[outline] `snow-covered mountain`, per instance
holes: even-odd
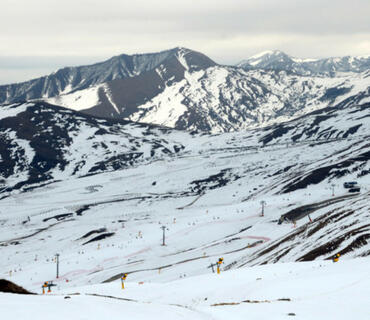
[[[281,52],[273,51],[255,56],[236,67],[218,65],[203,54],[184,48],[178,48],[154,54],[127,56],[122,55],[97,65],[63,69],[52,75],[25,83],[0,87],[0,101],[11,102],[21,99],[39,99],[95,116],[150,123],[189,131],[224,132],[237,131],[282,122],[318,109],[336,105],[349,98],[357,100],[370,98],[370,79],[369,58],[352,57],[334,58],[310,61],[293,58]],[[42,89],[35,89],[40,81]],[[68,75],[62,76],[65,71]]]
[[[91,65],[76,67],[68,67],[60,69],[50,75],[42,77],[25,82],[0,86],[0,103],[12,103],[27,100],[53,97],[63,94],[69,93],[88,88],[95,85],[100,84],[117,79],[123,79],[137,76],[143,73],[153,70],[163,64],[163,66],[171,66],[175,69],[180,67],[172,64],[176,64],[176,59],[183,50],[188,51],[187,57],[189,66],[193,64],[192,60],[197,62],[195,69],[201,67],[207,67],[215,64],[212,60],[200,53],[182,48],[175,48],[170,50],[154,53],[129,55],[123,54],[110,58],[109,60]]]
[[[333,77],[340,73],[347,72],[360,73],[370,69],[370,55],[366,56],[353,56],[335,57],[316,59],[312,59],[308,58],[304,59],[297,58],[290,56],[285,53],[278,50],[271,50],[260,53],[238,63],[237,66],[249,70],[254,69],[275,70],[280,71],[282,70],[296,74],[310,76],[314,75],[316,76],[320,75]]]
[[[73,93],[48,99],[49,102],[82,111],[88,114],[158,124],[184,130],[195,130],[211,132],[226,132],[244,130],[250,128],[281,122],[324,107],[333,106],[346,99],[353,96],[370,97],[370,71],[357,74],[347,74],[336,77],[309,77],[296,75],[283,71],[245,70],[238,68],[219,66],[215,66],[192,72],[188,68],[182,72],[181,76],[175,77],[169,69],[157,70],[138,77],[110,82]]]

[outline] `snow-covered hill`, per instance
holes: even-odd
[[[367,99],[359,95],[356,99],[350,98],[332,108],[321,109],[292,121],[233,135],[208,135],[182,132],[170,129],[125,121],[100,119],[45,103],[28,103],[3,106],[0,120],[1,138],[0,161],[1,177],[10,189],[17,189],[25,185],[32,186],[47,182],[66,179],[72,176],[78,177],[101,172],[116,170],[160,160],[171,160],[186,154],[206,153],[216,143],[215,149],[228,150],[232,147],[237,151],[248,147],[253,150],[267,147],[271,144],[283,145],[319,143],[356,138],[362,143],[369,133],[367,118],[369,114],[369,103],[361,103]],[[292,177],[284,189],[289,190],[298,184],[305,188],[311,178]],[[351,148],[351,155],[355,157],[356,152],[367,152],[359,148]],[[329,167],[320,181],[334,172]],[[327,163],[323,161],[318,168],[316,162],[311,167],[319,169]],[[204,149],[197,147],[204,142]],[[304,186],[302,181],[308,181]]]
[[[0,294],[0,306],[3,318],[27,319],[31,320],[39,318],[39,309],[44,314],[52,314],[55,320],[71,319],[78,320],[82,319],[99,320],[103,318],[116,319],[124,318],[133,319],[159,319],[164,320],[191,319],[195,320],[214,319],[248,319],[252,320],[273,318],[277,320],[290,318],[305,319],[330,319],[345,320],[350,319],[367,320],[369,316],[368,300],[370,281],[368,275],[369,257],[355,260],[337,263],[325,262],[295,263],[269,265],[229,271],[219,275],[211,274],[187,278],[162,284],[144,282],[142,285],[128,279],[125,290],[121,290],[119,280],[113,283],[69,289],[63,283],[49,296],[23,296],[7,294]]]
[[[213,135],[181,132],[135,124],[100,120],[44,104],[25,104],[8,106],[6,116],[1,119],[1,136],[11,154],[2,151],[0,165],[4,168],[11,163],[9,172],[3,176],[3,184],[9,188],[2,191],[0,203],[0,245],[2,256],[0,263],[1,276],[10,279],[31,290],[38,290],[45,280],[55,280],[57,284],[72,291],[75,286],[115,281],[126,271],[131,281],[165,282],[212,272],[209,264],[224,256],[225,270],[265,263],[330,259],[334,253],[342,252],[342,261],[370,254],[368,218],[370,182],[369,104],[349,100],[333,108],[326,108],[285,123],[243,132]],[[342,187],[345,181],[357,181],[361,187],[361,193],[350,193]],[[60,254],[60,279],[55,279],[55,264],[51,261],[56,252]],[[162,246],[162,226],[166,226],[166,246]],[[28,179],[33,172],[39,172],[36,182]],[[267,202],[261,218],[261,201]],[[126,160],[132,153],[141,155]]]
[[[100,319],[104,317],[146,319],[263,319],[273,314],[276,320],[294,316],[303,319],[368,319],[370,232],[369,218],[370,206],[370,105],[365,94],[347,98],[333,107],[323,108],[289,121],[243,132],[213,134],[180,132],[176,130],[125,121],[100,119],[45,103],[27,103],[2,106],[0,121],[0,182],[0,277],[13,281],[29,290],[40,293],[44,281],[54,281],[53,294],[22,297],[0,293],[0,306],[2,318],[32,319],[34,312],[53,313],[56,319]],[[349,193],[342,185],[348,181],[358,181],[362,192]],[[220,257],[224,258],[221,274],[212,273],[212,266]],[[123,291],[119,280],[123,273],[129,274]],[[59,278],[56,277],[55,253],[59,254]],[[341,254],[340,261],[334,264],[331,259],[336,252]],[[344,310],[337,305],[350,302],[351,307]]]
[[[100,172],[116,170],[132,166],[138,163],[144,163],[168,157],[182,150],[183,146],[173,140],[174,136],[182,135],[178,132],[174,133],[169,129],[125,121],[99,119],[42,102],[36,103],[15,104],[2,106],[0,116],[0,170],[0,177],[6,180],[7,189],[20,188],[25,185],[37,184],[61,179],[63,180],[71,176],[83,176]]]

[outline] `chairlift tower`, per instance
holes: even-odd
[[[165,246],[165,234],[166,226],[163,226],[161,227],[163,231],[162,246]]]
[[[58,280],[59,276],[59,258],[60,254],[58,253],[55,255],[56,259],[56,277]]]
[[[261,216],[262,218],[264,215],[264,208],[266,205],[266,201],[262,200],[260,203],[262,207]]]
[[[332,194],[333,197],[335,194],[334,192],[335,188],[335,184],[331,184]]]

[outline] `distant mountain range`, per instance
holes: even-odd
[[[299,59],[291,57],[280,51],[268,51],[245,60],[234,66],[219,65],[203,54],[186,48],[176,48],[162,52],[138,55],[122,55],[114,57],[104,62],[88,66],[63,68],[50,75],[22,83],[0,86],[0,103],[41,100],[95,116],[155,124],[185,130],[196,130],[210,132],[220,132],[237,131],[284,121],[324,107],[334,106],[348,99],[360,102],[370,98],[370,57],[351,57],[320,59]]]
[[[278,50],[274,50],[272,51],[266,51],[251,57],[238,63],[237,66],[248,70],[257,69],[285,71],[301,75],[318,75],[335,77],[338,73],[343,72],[347,73],[349,72],[360,73],[370,69],[370,55],[366,56],[361,56],[355,57],[351,56],[326,58],[320,59],[301,59],[292,57]]]

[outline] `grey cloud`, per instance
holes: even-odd
[[[123,29],[153,32],[168,32],[175,30],[180,31],[185,27],[189,32],[200,31],[210,33],[224,30],[231,33],[240,32],[248,33],[263,32],[289,32],[322,33],[341,33],[370,31],[369,17],[370,9],[370,1],[355,0],[350,2],[342,0],[322,1],[291,0],[247,1],[243,0],[217,1],[202,0],[196,1],[172,1],[168,0],[154,1],[148,1],[138,0],[134,2],[109,0],[103,1],[73,1],[69,0],[61,1],[49,0],[45,1],[23,0],[17,10],[12,6],[4,11],[0,24],[7,25],[17,16],[30,24],[26,30],[22,21],[10,24],[9,32],[28,32],[34,29],[48,33],[56,32],[71,32],[77,28],[82,31],[86,29],[98,33]]]
[[[39,68],[90,63],[93,57],[108,57],[122,53],[136,53],[162,50],[178,46],[184,46],[203,52],[220,63],[234,63],[259,51],[269,49],[280,49],[290,54],[303,57],[354,54],[370,54],[370,0],[364,0],[214,0],[163,0],[159,1],[145,0],[128,1],[124,0],[17,0],[2,0],[0,14],[0,56],[19,56],[24,58],[0,60],[0,82],[2,77],[1,69],[13,69],[32,68],[33,64]]]

